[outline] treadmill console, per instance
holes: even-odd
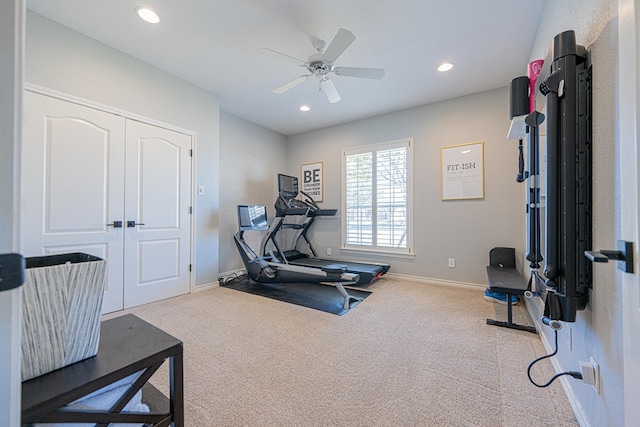
[[[298,182],[298,178],[291,176],[282,174],[278,174],[278,190],[281,195],[286,199],[291,198],[291,199],[295,198],[298,194],[299,190]]]
[[[267,211],[265,206],[247,205],[238,205],[237,209],[239,229],[242,231],[251,230],[267,230],[269,226],[267,216]]]
[[[279,217],[290,215],[328,216],[335,216],[337,213],[337,209],[321,209],[313,199],[312,197],[304,192],[299,190],[298,178],[296,177],[283,174],[278,174],[278,186],[279,196],[275,204],[276,214]],[[297,199],[298,194],[302,194],[307,200]]]

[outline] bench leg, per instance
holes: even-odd
[[[504,322],[491,319],[487,319],[486,323],[490,325],[531,332],[532,333],[537,333],[535,327],[516,324],[512,322],[512,307],[511,294],[507,294],[507,322]]]

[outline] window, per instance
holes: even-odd
[[[412,139],[391,142],[347,149],[343,151],[344,196],[343,203],[343,244],[344,248],[405,253],[411,253],[411,151]]]

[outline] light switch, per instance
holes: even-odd
[[[198,194],[200,195],[204,195],[205,193],[205,187],[201,185],[202,186],[198,186]]]

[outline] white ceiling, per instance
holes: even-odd
[[[142,0],[27,0],[28,8],[214,93],[219,96],[221,109],[286,135],[291,135],[371,116],[501,87],[507,86],[512,78],[526,74],[526,67],[544,0]],[[382,81],[340,76],[331,77],[343,100],[331,105],[319,90],[318,80],[312,78],[281,95],[272,94],[273,89],[303,74],[305,70],[292,63],[262,54],[260,48],[265,47],[305,60],[314,52],[312,39],[323,39],[329,44],[340,27],[354,32],[356,40],[335,62],[335,66],[384,68],[386,73]],[[138,5],[155,9],[161,20],[155,26],[142,21],[133,12]],[[455,68],[445,74],[435,70],[442,61],[454,61]],[[304,114],[297,109],[302,104],[308,104],[312,110]]]

